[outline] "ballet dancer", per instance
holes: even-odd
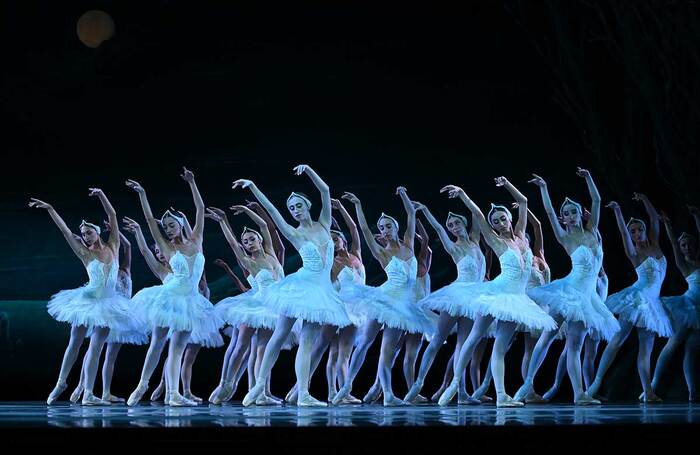
[[[110,401],[100,399],[94,395],[93,388],[102,349],[111,329],[127,331],[131,329],[133,322],[130,316],[128,300],[116,291],[118,270],[120,241],[116,212],[103,191],[97,188],[90,188],[89,195],[99,199],[108,217],[110,225],[114,227],[105,243],[100,236],[101,230],[99,226],[83,220],[80,225],[81,241],[77,240],[62,218],[51,205],[33,197],[28,204],[33,208],[46,209],[70,247],[86,268],[89,280],[87,284],[77,289],[63,290],[52,296],[47,306],[49,314],[56,320],[69,323],[71,327],[70,339],[64,355],[57,383],[47,399],[47,404],[53,405],[67,387],[67,378],[79,354],[80,348],[88,332],[91,331],[89,346],[86,355],[86,368],[81,371],[83,387],[82,405],[111,405]]]
[[[636,328],[639,340],[637,367],[643,390],[642,401],[649,403],[660,402],[660,398],[654,394],[651,382],[650,365],[655,336],[668,337],[672,335],[671,322],[661,302],[659,294],[666,271],[666,259],[659,245],[659,215],[647,197],[635,192],[633,200],[643,203],[650,220],[649,231],[644,221],[633,218],[625,225],[621,209],[618,203],[611,201],[608,205],[614,212],[627,257],[635,269],[638,279],[634,284],[608,297],[606,303],[610,310],[617,315],[621,328],[608,343],[602,355],[596,376],[588,391],[589,395],[594,396],[598,395],[604,376],[614,360],[623,342],[627,339],[633,328]]]

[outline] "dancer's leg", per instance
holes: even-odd
[[[223,363],[221,372],[220,383],[210,395],[208,401],[213,402],[216,397],[220,394],[226,380],[226,376],[231,357],[235,348],[237,337],[237,330],[234,330],[231,335],[226,351],[224,355]]]
[[[595,364],[600,341],[594,339],[589,334],[584,341],[584,355],[582,367],[583,367],[583,376],[586,389],[588,389],[593,381],[595,376]]]
[[[686,328],[680,328],[670,337],[658,357],[651,385],[652,390],[655,392],[657,391],[660,379],[666,371],[675,351],[683,344],[688,337],[690,331]]]
[[[483,383],[487,381],[487,377],[481,378],[481,372],[482,360],[487,350],[489,342],[489,338],[482,338],[477,345],[472,356],[469,369],[470,379],[474,391],[476,391]],[[487,364],[488,376],[489,383],[491,379],[490,369]]]
[[[637,362],[638,373],[642,384],[644,397],[643,398],[645,402],[651,402],[662,401],[654,393],[651,383],[651,356],[653,349],[655,338],[655,333],[645,329],[637,328],[639,347]]]
[[[405,337],[405,349],[403,365],[403,371],[407,387],[410,389],[413,385],[415,381],[415,368],[418,355],[423,342],[423,334],[407,334]]]
[[[198,344],[189,343],[186,347],[183,358],[181,374],[181,379],[183,387],[183,396],[191,400],[202,402],[203,400],[192,393],[191,390],[192,375],[193,365],[202,346]]]
[[[90,338],[90,343],[86,355],[87,359],[84,382],[84,389],[82,405],[99,405],[110,404],[106,402],[94,396],[93,391],[95,381],[101,353],[105,342],[109,333],[109,327],[95,327]]]
[[[164,327],[155,327],[152,332],[150,345],[144,361],[144,365],[142,369],[141,377],[136,389],[132,393],[127,401],[128,406],[133,406],[137,404],[148,389],[148,383],[160,359],[161,354],[167,340],[168,328]]]
[[[239,377],[239,372],[247,362],[246,353],[251,351],[251,340],[257,329],[244,325],[240,325],[238,329],[238,334],[233,351],[228,362],[227,369],[223,377],[223,383],[217,395],[210,397],[210,401],[214,404],[219,404],[231,398],[235,392],[237,383],[234,383],[234,378]]]
[[[498,321],[496,331],[496,336],[494,343],[490,364],[497,396],[497,406],[501,407],[522,406],[523,403],[514,400],[506,394],[504,381],[505,369],[505,355],[509,347],[517,326],[515,322]]]
[[[319,336],[314,337],[310,356],[311,360],[309,378],[312,377],[319,365],[323,355],[330,345],[331,342],[336,335],[338,328],[334,326],[326,325],[320,326]],[[299,384],[297,383],[290,390],[284,400],[291,403],[296,403],[298,396]]]
[[[629,335],[633,327],[630,322],[619,320],[620,328],[608,343],[602,355],[595,378],[593,382],[587,391],[591,397],[595,397],[598,393],[605,375],[615,358],[620,348]]]
[[[403,401],[394,396],[391,379],[392,378],[391,371],[399,339],[402,335],[403,331],[399,329],[385,327],[382,339],[379,362],[378,366],[379,376],[384,397],[384,406],[392,406],[404,404]]]
[[[47,400],[47,404],[53,404],[67,387],[67,378],[76,360],[88,329],[86,326],[78,325],[80,326],[71,326],[70,338],[63,357],[58,379],[56,385],[50,394]],[[81,372],[81,378],[83,375],[81,370]]]
[[[575,404],[580,405],[601,404],[599,401],[588,396],[584,391],[583,384],[581,360],[581,352],[586,334],[586,327],[582,321],[570,321],[567,323],[566,344],[567,369],[572,386],[574,399]]]
[[[559,330],[551,330],[549,331],[543,331],[538,340],[533,350],[531,358],[528,366],[528,370],[523,384],[513,397],[517,401],[539,401],[539,397],[534,390],[534,382],[535,376],[545,359],[549,349]],[[561,318],[555,318],[558,324],[561,323]]]
[[[694,402],[697,400],[694,374],[695,370],[695,364],[700,348],[700,331],[696,330],[693,330],[688,337],[686,341],[683,364],[683,370],[689,394],[689,401]]]
[[[328,401],[332,400],[337,392],[337,375],[338,369],[337,367],[339,355],[339,342],[337,336],[331,343],[329,349],[328,358],[326,366],[326,376],[328,391]]]
[[[567,351],[566,345],[562,350],[558,359],[554,382],[552,386],[543,396],[543,400],[549,401],[557,394],[560,388],[564,378],[567,371]]]
[[[323,337],[318,335],[322,332],[322,328],[321,324],[304,321],[298,348],[295,360],[295,372],[297,377],[298,391],[297,406],[326,406],[326,403],[312,397],[309,392],[310,382],[312,371],[312,361],[318,366],[322,353],[328,345],[331,337]],[[326,339],[320,342],[323,346],[317,342],[322,338]],[[317,359],[312,359],[312,355],[316,355]],[[314,348],[317,348],[317,352],[314,352]]]
[[[103,384],[102,399],[111,402],[125,402],[125,399],[114,396],[111,393],[111,385],[117,357],[122,345],[121,343],[109,343],[108,342],[102,369],[102,382]]]
[[[349,369],[349,373],[346,381],[333,399],[332,404],[337,405],[351,393],[353,382],[364,363],[367,352],[381,329],[381,325],[376,321],[370,320],[364,326],[357,346],[352,355]]]
[[[524,382],[527,376],[528,372],[529,365],[533,350],[538,340],[539,339],[529,332],[523,332],[524,340],[524,352],[521,364],[521,375]]]

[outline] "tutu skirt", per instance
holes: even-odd
[[[625,289],[608,297],[606,304],[610,310],[618,316],[621,321],[625,321],[630,323],[636,327],[645,329],[654,332],[663,337],[669,337],[672,333],[672,328],[670,320],[664,308],[659,296],[645,291],[645,288],[638,288],[633,285]]]
[[[249,293],[249,292],[223,299],[215,305],[215,310],[219,317],[232,326],[238,326],[242,324],[254,328],[262,328],[274,330],[278,318],[278,314],[269,309],[265,302],[257,296],[255,292]]]
[[[693,292],[690,290],[681,296],[665,297],[661,298],[662,304],[671,316],[672,322],[674,328],[687,328],[696,330],[700,329],[700,292]]]
[[[116,293],[105,293],[103,288],[95,288],[87,285],[80,288],[60,291],[52,296],[47,305],[47,311],[55,320],[73,325],[82,325],[90,328],[97,327],[106,327],[111,329],[129,331],[132,327],[130,310],[131,306],[128,299]]]

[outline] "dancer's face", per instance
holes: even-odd
[[[396,225],[391,219],[383,217],[379,219],[378,225],[379,231],[383,238],[388,241],[391,240],[395,240],[398,238],[398,234]]]
[[[342,251],[346,249],[346,246],[344,241],[339,235],[335,233],[331,233],[331,235],[334,245],[334,251],[337,252]]]
[[[506,234],[510,232],[512,227],[512,224],[506,212],[497,210],[492,213],[489,221],[491,225],[496,232],[500,234]]]
[[[688,237],[683,237],[679,242],[679,247],[682,253],[685,257],[689,257],[694,258],[697,254],[697,242],[694,238]]]
[[[95,229],[88,226],[82,226],[80,229],[82,238],[86,246],[89,247],[93,245],[94,243],[98,241],[99,237]]]
[[[309,208],[306,202],[302,199],[296,196],[294,196],[288,200],[288,209],[293,218],[297,221],[301,221],[309,218]]]
[[[462,238],[467,236],[467,227],[464,223],[462,219],[454,217],[449,217],[446,223],[447,228],[450,233],[457,237],[462,237]]]
[[[177,220],[171,217],[164,217],[162,225],[164,231],[168,239],[173,239],[181,236],[182,232],[182,227]]]
[[[580,211],[576,205],[572,204],[567,204],[562,207],[561,215],[562,223],[566,226],[571,227],[575,227],[581,224],[582,215]]]
[[[242,235],[241,242],[245,250],[250,253],[259,252],[262,248],[262,244],[259,237],[255,233],[247,232]]]
[[[153,247],[154,255],[159,262],[163,264],[167,263],[167,258],[165,257],[160,249],[157,244],[154,244]]]
[[[647,235],[645,227],[641,223],[635,222],[628,225],[628,231],[633,242],[638,243],[643,242],[647,240]]]

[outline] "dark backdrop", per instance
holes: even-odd
[[[569,258],[553,240],[536,187],[525,183],[533,171],[547,178],[556,206],[567,195],[589,205],[584,181],[575,175],[576,165],[591,169],[605,201],[618,199],[626,215],[643,216],[642,208],[631,201],[632,191],[645,191],[657,205],[678,212],[679,229],[690,224],[671,194],[656,183],[654,157],[642,155],[622,180],[612,169],[621,166],[614,156],[599,158],[581,140],[580,127],[564,114],[554,95],[557,82],[531,42],[532,29],[525,32],[501,2],[476,1],[459,11],[437,6],[355,5],[319,2],[290,5],[170,2],[6,2],[2,7],[2,120],[5,163],[0,204],[2,254],[0,258],[0,299],[11,301],[45,301],[55,291],[79,286],[86,279],[83,270],[46,214],[26,207],[30,195],[51,202],[75,231],[82,218],[98,222],[104,217],[98,201],[87,198],[88,186],[102,187],[120,214],[143,220],[136,195],[123,185],[126,178],[138,179],[145,186],[156,214],[172,205],[193,215],[188,186],[177,176],[184,164],[194,172],[206,204],[224,207],[250,196],[247,192],[230,190],[232,180],[251,177],[280,208],[291,190],[303,190],[319,203],[309,179],[292,176],[292,166],[307,162],[327,181],[336,197],[346,190],[355,192],[363,201],[367,217],[373,221],[383,210],[406,224],[395,186],[406,185],[412,198],[428,204],[441,221],[449,210],[465,212],[464,208],[437,192],[446,183],[460,184],[485,211],[491,201],[509,205],[509,194],[493,185],[493,177],[504,175],[530,197],[531,207],[545,223],[546,253],[556,279],[569,271]],[[43,399],[55,380],[69,330],[26,302],[5,306],[11,320],[10,344],[0,352],[10,365],[1,372],[0,399]],[[611,293],[631,283],[635,275],[623,252],[611,213],[603,211],[602,226]],[[79,16],[88,9],[106,10],[116,22],[116,35],[97,49],[86,48],[77,38],[74,27]],[[206,271],[213,290],[213,302],[232,292],[232,287],[212,261],[219,256],[233,263],[233,257],[216,225],[208,223],[205,235]],[[610,83],[598,94],[610,119],[626,104],[623,77],[607,59],[593,53],[588,60],[592,78],[604,73]],[[629,342],[611,374],[620,378],[611,393],[621,398],[634,398],[639,388],[634,361],[636,339]],[[113,390],[124,396],[134,387],[146,348],[126,348],[118,366]],[[223,349],[204,353],[195,367],[194,389],[205,396],[217,381]],[[455,278],[454,266],[433,235],[433,290]],[[132,270],[135,290],[156,283],[135,249]],[[284,356],[277,368],[275,390],[282,395],[293,375],[290,357]],[[519,365],[522,346],[518,340],[509,357],[508,383],[511,390],[520,383]],[[681,293],[684,284],[671,259],[664,293]],[[382,271],[365,248],[364,258],[372,285],[382,282]],[[360,395],[376,370],[376,354],[369,359],[356,387]],[[560,346],[556,344],[541,376],[542,387],[550,382]],[[447,359],[444,349],[426,388],[434,389]],[[301,263],[289,244],[285,270],[294,271]],[[672,371],[675,394],[683,396],[680,366]],[[320,397],[324,394],[322,373],[314,383]],[[23,306],[34,308],[33,317],[22,316]]]

